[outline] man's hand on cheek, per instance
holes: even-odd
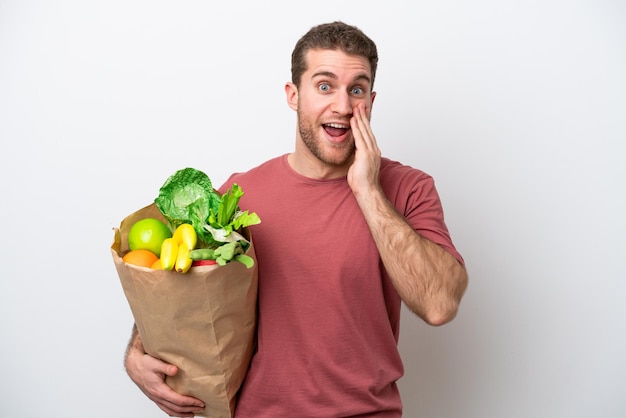
[[[378,179],[380,167],[381,152],[378,146],[369,122],[369,112],[362,103],[353,108],[353,116],[350,121],[356,149],[354,161],[348,172],[348,182],[353,191],[356,195],[366,192],[372,188],[380,188]]]

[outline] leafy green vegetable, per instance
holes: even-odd
[[[212,241],[211,235],[203,228],[212,210],[217,212],[222,198],[213,188],[210,178],[203,172],[193,168],[184,168],[176,172],[168,178],[161,188],[158,196],[155,200],[155,204],[167,220],[174,231],[181,223],[189,223],[194,227],[201,245]]]
[[[253,258],[249,256],[244,254],[244,250],[239,242],[230,242],[219,247],[215,250],[213,255],[218,265],[224,265],[228,262],[234,260],[243,263],[247,268],[251,268],[254,264]]]
[[[205,229],[210,232],[215,241],[221,242],[244,241],[245,250],[247,241],[243,236],[234,233],[242,228],[257,224],[261,222],[257,214],[246,211],[240,211],[238,204],[243,194],[241,187],[235,183],[221,197],[221,202],[216,211],[212,210],[209,216],[208,222],[205,226]]]
[[[248,268],[252,268],[254,265],[254,259],[251,257],[245,254],[238,254],[234,256],[234,260],[240,262],[246,266]]]
[[[214,258],[221,266],[233,260],[243,263],[249,268],[253,266],[254,260],[245,254],[250,245],[249,241],[239,233],[243,228],[262,222],[257,214],[239,210],[239,202],[244,193],[240,186],[235,184],[221,196],[214,190],[210,179],[205,173],[193,168],[186,168],[178,171],[168,178],[160,190],[159,195],[155,200],[155,204],[169,223],[173,232],[181,223],[189,223],[194,227],[198,238],[198,248],[210,248],[214,250]]]
[[[222,196],[222,200],[216,215],[217,219],[217,223],[223,226],[227,225],[235,215],[235,212],[238,208],[238,203],[243,194],[241,187],[236,184],[232,184],[234,185]]]

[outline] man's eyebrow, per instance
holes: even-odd
[[[325,77],[330,78],[337,79],[337,75],[332,72],[328,71],[320,71],[318,72],[313,74],[312,77],[312,78],[321,77]]]
[[[328,71],[320,71],[318,72],[313,74],[311,78],[324,77],[335,79],[338,79],[337,75],[332,72]],[[360,74],[354,79],[355,83],[357,81],[366,81],[367,83],[371,83],[371,79],[370,78],[367,74],[363,73],[364,74]]]
[[[365,81],[369,84],[371,83],[371,79],[367,74],[363,73],[356,77],[355,81],[360,81],[364,80]]]

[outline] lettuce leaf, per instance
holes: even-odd
[[[239,201],[244,194],[241,188],[238,184],[234,183],[221,197],[221,201],[216,212],[212,208],[207,222],[204,226],[205,230],[210,233],[216,245],[221,245],[221,243],[238,241],[240,246],[246,251],[249,246],[249,242],[241,235],[236,232],[251,225],[259,224],[261,221],[257,214],[246,211],[241,211],[239,207]]]
[[[158,196],[155,200],[155,204],[168,222],[173,232],[180,225],[184,223],[191,224],[195,229],[198,239],[197,248],[209,248],[216,249],[220,265],[232,260],[239,261],[249,267],[253,264],[253,260],[245,254],[250,245],[249,241],[238,232],[243,228],[262,222],[257,214],[239,210],[239,201],[244,193],[239,185],[234,184],[221,196],[213,187],[210,178],[202,171],[189,167],[177,171],[167,179],[161,188]]]
[[[161,188],[158,196],[155,200],[155,204],[174,230],[182,223],[190,223],[196,231],[199,243],[205,245],[213,241],[211,234],[204,227],[211,213],[217,212],[222,200],[219,193],[214,190],[210,178],[203,171],[188,167],[176,172],[168,178]]]

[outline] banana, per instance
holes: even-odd
[[[172,237],[164,240],[161,247],[161,253],[160,255],[161,265],[164,270],[172,270],[174,267],[176,262],[179,249],[179,244],[176,243],[175,239]]]
[[[180,273],[186,273],[190,268],[193,262],[189,255],[190,251],[189,247],[185,243],[181,243],[178,248],[178,252],[175,265],[175,270]]]
[[[185,244],[190,251],[194,249],[197,243],[197,234],[194,228],[191,224],[183,223],[176,228],[173,235],[173,239],[179,244]]]

